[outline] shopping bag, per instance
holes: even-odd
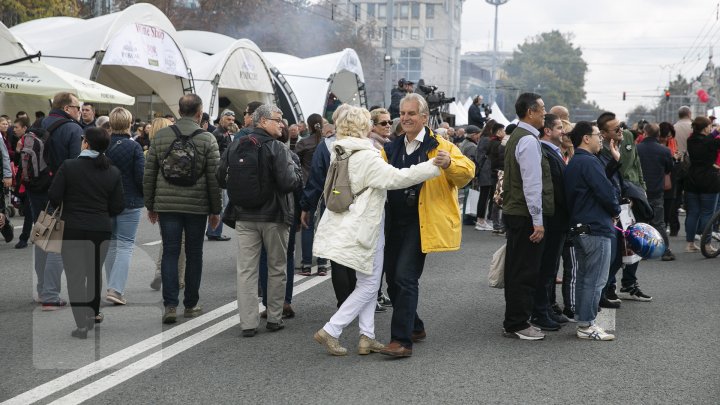
[[[477,207],[479,200],[480,193],[477,190],[469,189],[467,198],[465,200],[465,205],[464,214],[466,215],[477,216]]]
[[[41,211],[36,222],[33,227],[31,234],[31,242],[44,251],[50,253],[61,253],[64,227],[64,221],[60,219],[62,215],[62,203],[59,209],[55,209],[53,212],[49,213],[50,204],[48,203],[45,210]]]
[[[506,251],[506,244],[503,244],[493,255],[491,263],[490,270],[488,276],[489,286],[493,288],[504,288],[504,271]]]

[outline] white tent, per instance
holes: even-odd
[[[449,103],[448,108],[449,113],[455,115],[455,126],[464,126],[468,124],[468,110],[464,108],[463,104],[458,101],[454,101],[456,102]]]
[[[236,40],[220,34],[202,31],[179,31],[178,37],[184,47],[192,70],[197,94],[203,99],[205,110],[212,118],[221,112],[220,106],[238,112],[244,110],[248,102],[255,101],[270,103],[274,102],[274,91],[272,75],[260,49],[252,41],[245,39]]]
[[[43,54],[43,61],[51,65],[104,84],[137,98],[136,115],[144,116],[149,111],[178,114],[178,100],[187,91],[192,90],[192,82],[184,53],[175,38],[176,31],[172,24],[162,12],[150,4],[140,3],[131,6],[122,11],[87,20],[67,17],[53,17],[30,21],[13,27],[10,31]]]
[[[340,102],[358,106],[365,106],[366,102],[365,98],[364,79],[361,63],[355,51],[347,48],[339,52],[303,59],[285,54],[265,52],[265,55],[276,68],[285,76],[296,95],[303,113],[306,117],[314,112],[325,116],[327,100],[330,93],[334,94]]]
[[[504,115],[496,102],[494,102],[491,107],[492,111],[492,112],[489,117],[489,118],[493,119],[497,122],[502,124],[506,126],[510,124],[510,122]]]

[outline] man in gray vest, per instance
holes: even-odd
[[[526,340],[541,340],[546,336],[529,323],[533,308],[533,297],[537,283],[544,244],[544,234],[543,215],[554,215],[553,187],[549,164],[542,156],[541,147],[539,140],[539,130],[544,124],[545,107],[540,95],[533,93],[522,93],[515,103],[516,112],[520,121],[507,142],[505,156],[505,174],[503,186],[503,207],[507,236],[507,242],[504,280],[506,308],[504,325],[504,336]]]

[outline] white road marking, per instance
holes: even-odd
[[[152,242],[144,243],[143,246],[151,246],[158,245],[162,243],[162,240],[157,240]]]
[[[596,319],[596,323],[602,328],[607,331],[616,331],[616,309],[602,308],[602,311],[598,313]]]
[[[14,229],[22,229],[23,228],[22,224],[21,226],[14,226]]]
[[[33,403],[86,379],[98,374],[164,343],[229,313],[237,309],[237,301],[233,301],[199,317],[183,323],[164,332],[151,337],[129,347],[48,382],[23,393],[2,403],[2,405],[27,404]],[[152,367],[238,324],[239,320],[238,316],[233,316],[159,351],[82,388],[54,402],[55,403],[79,403],[103,392]],[[294,287],[293,297],[329,279],[329,277],[318,277]],[[78,398],[84,398],[78,400],[73,397],[78,392]]]

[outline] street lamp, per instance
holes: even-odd
[[[496,79],[497,57],[497,40],[498,18],[498,7],[508,2],[510,0],[484,0],[489,4],[495,6],[495,14],[494,37],[494,42],[492,63],[491,78],[491,89],[489,104],[492,105],[496,100]]]

